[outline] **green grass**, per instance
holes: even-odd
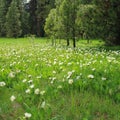
[[[105,47],[103,42],[96,40],[92,40],[88,45],[86,40],[80,40],[77,44],[76,50],[71,47],[68,48],[64,46],[67,43],[63,40],[60,46],[57,40],[57,47],[51,47],[51,42],[44,38],[35,38],[37,39],[25,38],[14,39],[0,38],[0,82],[5,82],[6,86],[0,86],[0,120],[27,120],[24,115],[26,112],[31,114],[30,120],[120,120],[120,73],[119,75],[120,67],[120,52],[119,47]],[[12,95],[14,95],[16,99],[13,101],[9,100]]]

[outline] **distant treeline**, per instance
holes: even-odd
[[[120,45],[120,33],[119,35],[120,29],[120,0],[30,0],[28,3],[27,0],[0,0],[0,37],[22,37],[26,35],[33,34],[36,36],[41,37],[48,36],[53,39],[66,39],[68,47],[69,45],[69,40],[73,40],[73,45],[75,48],[76,44],[76,40],[80,38],[88,39],[98,38],[96,39],[101,39],[105,40],[107,44],[114,45]]]

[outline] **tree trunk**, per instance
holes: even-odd
[[[76,41],[74,36],[73,41],[73,46],[75,49],[76,45]]]
[[[71,45],[70,44],[68,37],[67,40],[67,46]]]

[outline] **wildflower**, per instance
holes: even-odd
[[[53,74],[56,74],[56,71],[53,71]]]
[[[32,83],[33,81],[34,80],[29,80],[28,83]]]
[[[41,108],[45,108],[45,101],[43,101],[41,105]]]
[[[56,88],[61,89],[63,87],[60,85]]]
[[[22,83],[23,82],[24,84],[27,80],[28,79],[23,79]]]
[[[68,83],[71,84],[73,84],[73,79],[69,79]]]
[[[23,115],[25,115],[25,118],[30,118],[32,116],[31,113],[27,113],[27,112]]]
[[[35,77],[38,79],[39,79],[42,77],[40,76]]]
[[[28,75],[28,78],[31,78],[32,76],[33,75]]]
[[[14,72],[10,72],[9,75],[10,78],[14,78],[15,77],[15,73]]]
[[[10,98],[11,101],[13,102],[16,98],[13,94]]]
[[[101,78],[103,81],[107,79],[104,77]]]
[[[29,88],[34,88],[34,84],[33,84],[29,86],[31,87]]]
[[[94,77],[94,75],[90,75],[92,74],[88,75],[88,78],[93,79]]]
[[[71,76],[73,72],[72,71],[68,72],[68,74],[67,78],[68,80]]]
[[[36,89],[35,89],[34,93],[37,94],[41,93],[40,92],[39,88],[38,88]]]
[[[4,82],[0,82],[0,87],[2,87],[6,85],[6,83]]]
[[[27,89],[25,92],[29,94],[30,93],[30,89]]]
[[[40,94],[43,95],[45,94],[45,91],[41,91]]]
[[[35,68],[36,67],[40,64],[35,64]]]
[[[5,71],[4,70],[4,69],[5,68],[1,69],[1,72]]]
[[[53,84],[54,82],[54,80],[53,80],[49,83]]]
[[[95,68],[93,68],[92,71],[95,71]]]

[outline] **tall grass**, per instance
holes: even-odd
[[[103,120],[119,120],[120,118],[120,79],[120,50],[108,50],[98,47],[99,41],[94,41],[85,47],[84,41],[81,41],[77,44],[82,46],[75,49],[70,48],[59,47],[54,47],[50,46],[50,43],[47,43],[47,39],[35,39],[34,41],[30,39],[8,39],[2,38],[4,39],[0,39],[0,120],[11,120],[15,119],[26,120],[28,119],[33,120]]]

